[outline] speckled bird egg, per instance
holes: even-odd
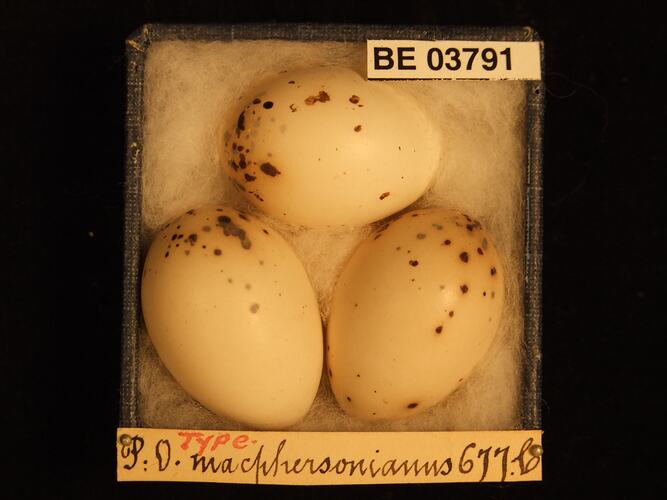
[[[187,213],[169,224],[155,236],[145,261],[141,290],[142,310],[148,333],[164,365],[191,396],[215,413],[257,429],[282,429],[299,421],[309,410],[319,385],[322,367],[322,328],[316,297],[303,266],[291,248],[280,235],[254,217],[223,206],[207,206]]]
[[[352,70],[338,67],[319,67],[284,73],[259,85],[233,114],[223,138],[223,168],[250,201],[268,214],[292,224],[310,226],[367,224],[396,212],[412,203],[428,188],[440,158],[440,141],[435,129],[423,111],[412,97],[385,83],[368,81]]]
[[[478,222],[463,214],[445,209],[434,208],[410,212],[383,226],[355,250],[338,280],[332,301],[327,331],[326,359],[330,383],[339,405],[349,414],[365,420],[392,419],[411,416],[436,404],[461,385],[487,352],[497,332],[503,306],[504,280],[499,258],[489,236]]]

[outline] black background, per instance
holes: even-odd
[[[659,215],[665,176],[664,30],[657,13],[636,5],[567,3],[406,1],[402,3],[308,2],[181,2],[178,7],[147,0],[140,2],[81,1],[0,3],[0,356],[1,479],[8,498],[159,498],[226,497],[241,494],[288,498],[318,496],[377,497],[448,496],[459,498],[569,498],[653,496],[665,486],[664,449],[659,439],[664,423],[661,346],[667,325],[657,306],[665,277],[665,223]],[[124,39],[144,22],[252,22],[256,21],[335,22],[406,24],[531,25],[546,40],[547,106],[545,138],[544,359],[544,482],[540,484],[341,487],[326,489],[183,484],[115,484],[115,429],[118,417],[125,86]]]

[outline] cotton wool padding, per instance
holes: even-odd
[[[523,336],[523,194],[526,157],[525,140],[526,84],[515,81],[406,81],[386,83],[412,94],[430,116],[441,133],[442,160],[431,188],[408,209],[437,206],[457,208],[480,220],[492,235],[503,261],[506,279],[506,301],[499,334],[485,359],[459,389],[440,404],[420,414],[402,420],[377,423],[362,422],[346,415],[337,405],[325,375],[308,416],[289,430],[316,431],[365,431],[502,430],[520,427],[521,379],[521,348]],[[323,320],[328,316],[328,304],[337,275],[356,245],[371,232],[373,226],[333,229],[307,229],[288,225],[265,216],[246,201],[224,174],[218,158],[220,124],[235,109],[239,97],[253,87],[253,83],[283,71],[318,65],[322,62],[354,69],[365,77],[365,47],[364,43],[263,41],[199,42],[171,41],[153,43],[147,52],[144,87],[143,187],[143,245],[146,249],[154,233],[169,220],[203,204],[215,202],[253,213],[278,230],[292,245],[308,272],[319,299]],[[209,412],[184,392],[161,363],[145,331],[140,334],[139,399],[140,424],[149,427],[221,429],[242,429],[240,425]]]

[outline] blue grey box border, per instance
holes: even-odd
[[[120,392],[120,427],[142,427],[138,407],[138,369],[140,318],[139,294],[141,259],[141,179],[143,140],[143,85],[146,53],[152,42],[174,40],[197,41],[265,40],[364,42],[368,39],[466,40],[541,41],[538,34],[529,27],[464,27],[359,25],[343,24],[260,24],[184,25],[150,24],[142,27],[128,38],[126,47],[127,65],[127,85],[124,232],[124,258],[121,383]],[[544,107],[544,51],[541,43],[542,81],[527,81],[526,136],[524,239],[524,308],[523,373],[521,420],[523,429],[541,429],[541,419],[542,223],[542,142]]]

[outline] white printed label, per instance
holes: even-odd
[[[493,80],[541,80],[540,49],[540,42],[466,41],[452,40],[428,41],[406,40],[367,40],[367,69],[368,79],[437,79],[460,80],[464,79]]]
[[[181,481],[202,482],[311,485],[348,484],[479,482],[541,481],[542,476],[542,432],[538,430],[455,432],[290,432],[202,430],[136,428],[119,428],[117,438],[117,477],[119,481]]]

